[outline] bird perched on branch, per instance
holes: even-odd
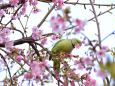
[[[81,41],[78,39],[75,38],[71,39],[62,39],[60,40],[56,43],[55,44],[51,51],[52,56],[51,57],[52,61],[53,59],[53,68],[55,73],[58,74],[59,74],[60,70],[60,65],[61,61],[63,61],[66,56],[66,54],[70,54],[75,47],[77,45],[81,45]]]

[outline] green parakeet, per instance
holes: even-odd
[[[63,55],[68,54],[70,54],[75,47],[75,45],[79,44],[80,45],[81,45],[81,41],[78,39],[75,38],[71,39],[62,39],[57,42],[54,46],[51,51],[53,63],[53,67],[56,74],[59,74],[60,68],[60,62],[63,61],[63,60],[65,56]]]

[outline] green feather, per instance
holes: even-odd
[[[54,47],[52,49],[52,53],[55,54],[57,54],[61,52],[70,53],[73,49],[74,48],[72,44],[70,39],[63,39],[59,41],[54,45]]]
[[[55,43],[55,44],[51,51],[52,57],[53,62],[54,60],[53,67],[55,71],[56,69],[59,73],[60,69],[60,65],[61,59],[60,58],[60,54],[63,53],[63,52],[68,54],[71,53],[71,52],[74,48],[76,44],[81,44],[81,41],[78,39],[72,38],[74,39],[62,39]]]

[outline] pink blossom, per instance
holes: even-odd
[[[9,50],[12,49],[14,44],[13,41],[7,41],[9,42],[5,42],[5,48]]]
[[[105,51],[101,49],[101,50],[98,51],[98,55],[99,57],[103,57],[105,55]]]
[[[39,3],[38,2],[37,0],[33,0],[32,5],[35,6]]]
[[[77,25],[75,29],[75,32],[79,32],[84,29],[84,27],[86,23],[85,21],[78,19],[76,19],[75,24]]]
[[[54,72],[56,80],[59,80],[60,78],[59,71],[56,69],[54,69]]]
[[[79,49],[80,48],[82,44],[77,44],[76,43],[75,48]]]
[[[29,72],[25,74],[24,73],[24,78],[28,80],[32,78],[33,77],[31,73]]]
[[[37,0],[29,0],[29,4],[35,6],[37,5]]]
[[[102,70],[99,70],[95,72],[98,74],[96,75],[102,78],[102,79],[106,79],[104,78],[108,75],[107,74],[106,72]]]
[[[74,62],[74,66],[75,64],[78,68],[79,69],[81,70],[84,69],[84,65],[82,61],[80,60],[75,60]]]
[[[22,14],[23,16],[26,12],[27,4],[24,4],[23,7],[22,7],[20,12],[18,16],[19,18]]]
[[[98,51],[97,52],[98,56],[101,57],[105,56],[105,53],[110,49],[106,46],[102,46],[100,50]]]
[[[71,86],[75,86],[75,82],[74,81],[70,81]]]
[[[87,86],[96,86],[96,80],[91,78],[91,76],[89,75],[87,75],[86,80],[84,84]]]
[[[40,10],[41,9],[35,8],[33,10],[34,15],[35,14],[37,14]]]
[[[42,35],[42,31],[37,28],[39,27],[33,27],[32,30],[32,38],[35,40],[41,39],[40,38]]]
[[[84,64],[89,66],[89,65],[93,66],[94,64],[91,58],[87,57],[82,58],[82,61]]]
[[[2,31],[2,33],[6,36],[10,34],[11,30],[8,28],[4,28]]]
[[[59,35],[55,35],[57,34],[51,36],[52,40],[56,40],[60,38]]]
[[[0,18],[4,16],[5,12],[2,8],[0,11]]]
[[[0,43],[5,43],[5,48],[8,49],[12,49],[13,45],[14,45],[13,41],[10,40],[8,36],[9,36],[10,32],[11,32],[9,28],[4,28],[4,29],[0,31]]]
[[[30,67],[32,71],[32,75],[33,75],[35,79],[42,78],[40,77],[44,74],[45,68],[47,65],[48,64],[44,61],[45,62],[41,62],[33,61],[30,65]]]
[[[47,38],[45,38],[41,40],[41,44],[44,45],[47,43]]]
[[[68,86],[68,82],[66,80],[62,83],[64,84],[60,86]]]
[[[59,8],[61,8],[63,5],[64,1],[62,0],[53,0],[53,2],[55,5],[56,6]]]
[[[20,62],[22,62],[20,61],[24,58],[23,57],[22,55],[18,55],[16,58],[17,61]]]
[[[53,16],[50,21],[51,22],[52,32],[54,33],[63,34],[65,29],[65,22],[64,18],[63,18],[59,15],[56,17]]]
[[[9,37],[8,37],[10,33],[10,29],[8,28],[4,28],[4,29],[0,31],[0,39],[1,43],[5,42],[4,43],[9,41]]]
[[[102,46],[101,49],[105,51],[109,50],[108,46]]]
[[[3,43],[3,39],[4,38],[0,37],[0,43]]]
[[[17,6],[17,5],[19,2],[19,0],[10,0],[10,2],[9,3],[13,6]]]

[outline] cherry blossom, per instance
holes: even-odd
[[[0,37],[0,43],[3,43],[3,39],[4,38]]]
[[[100,78],[105,79],[107,75],[106,71],[102,70],[97,70],[97,72],[96,70],[97,76],[102,77]]]
[[[35,79],[41,79],[41,76],[44,75],[45,70],[47,65],[47,62],[46,61],[42,62],[33,61],[30,65],[31,71],[32,69],[32,74]]]
[[[26,73],[24,74],[24,78],[28,80],[31,79],[32,79],[33,76],[32,75],[29,71],[28,73]]]
[[[43,32],[41,31],[43,30],[39,30],[38,27],[33,27],[32,30],[32,37],[34,40],[38,40],[41,36]]]
[[[29,0],[29,4],[35,6],[38,4],[37,0]]]
[[[47,38],[45,38],[41,40],[41,44],[43,45],[47,44]]]
[[[51,22],[52,32],[58,34],[56,33],[60,34],[58,33],[63,34],[66,26],[65,27],[65,23],[64,18],[63,18],[59,15],[56,17],[53,16],[50,21]]]
[[[76,19],[75,23],[75,25],[76,23],[75,32],[79,33],[80,31],[84,30],[84,26],[86,25],[86,21],[80,20],[81,19]]]
[[[75,86],[75,82],[74,81],[70,81],[71,86]]]
[[[17,5],[19,2],[19,0],[10,0],[10,2],[9,3],[13,6],[17,6]]]
[[[14,44],[13,41],[9,41],[5,43],[5,48],[9,50],[12,49]]]
[[[64,1],[62,0],[53,0],[54,4],[59,8],[61,8],[63,5]]]
[[[86,86],[96,86],[96,80],[91,78],[91,77],[88,73],[86,79],[84,83]]]
[[[0,18],[4,16],[5,12],[3,9],[0,9]]]
[[[20,62],[22,62],[20,61],[24,58],[23,57],[22,55],[18,55],[16,58],[17,61]]]
[[[97,50],[97,55],[100,57],[104,57],[106,52],[110,49],[106,46],[102,46],[100,50],[98,52]]]

